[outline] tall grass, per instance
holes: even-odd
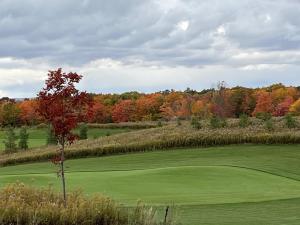
[[[93,156],[101,156],[117,154],[122,154],[132,152],[151,151],[161,149],[165,149],[183,147],[203,147],[221,145],[249,143],[264,144],[291,144],[300,143],[300,130],[296,128],[293,129],[285,128],[284,121],[278,120],[274,120],[274,130],[270,131],[266,129],[264,121],[251,121],[252,125],[245,128],[239,127],[239,121],[228,121],[228,126],[224,128],[212,129],[208,121],[202,121],[203,126],[200,130],[193,129],[189,122],[184,121],[180,127],[173,123],[162,127],[136,131],[109,136],[91,140],[84,140],[78,141],[74,144],[66,148],[66,158],[77,158]],[[50,159],[56,155],[57,146],[50,146],[48,147],[9,154],[2,154],[0,158],[0,165],[4,166],[6,165],[29,162],[40,161],[44,161]]]
[[[87,198],[80,192],[73,192],[68,195],[68,203],[67,207],[64,207],[63,198],[57,193],[50,188],[38,189],[19,183],[7,186],[0,191],[0,224],[4,225],[82,225],[158,225],[163,224],[162,219],[158,220],[156,215],[156,211],[151,208],[139,205],[134,209],[130,209],[122,207],[112,200],[106,197],[100,195]],[[169,217],[167,222],[163,225],[171,225],[175,222]]]

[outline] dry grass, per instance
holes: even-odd
[[[266,130],[264,122],[255,118],[251,118],[251,126],[244,128],[238,127],[238,119],[230,119],[226,128],[215,129],[209,128],[209,121],[202,121],[203,127],[198,130],[192,128],[189,121],[183,121],[181,126],[177,126],[174,121],[162,127],[139,130],[91,140],[78,141],[72,145],[66,148],[66,158],[78,158],[92,156],[100,156],[133,152],[182,147],[205,147],[209,146],[248,143],[267,144],[287,144],[300,143],[300,132],[299,128],[293,129],[284,128],[284,123],[282,118],[275,119],[275,131],[270,131]],[[4,166],[12,164],[37,161],[44,161],[52,158],[56,153],[57,146],[47,147],[9,154],[1,154],[0,165]]]
[[[156,211],[151,208],[142,206],[138,206],[134,209],[123,208],[115,202],[108,198],[100,195],[87,198],[80,192],[74,192],[69,194],[67,207],[64,207],[62,196],[54,191],[50,188],[44,189],[38,189],[18,183],[7,186],[0,191],[0,225],[76,225],[80,224],[85,225],[159,225],[163,222],[157,222]],[[169,218],[165,225],[174,224],[173,219]]]

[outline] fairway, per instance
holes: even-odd
[[[255,145],[240,145],[236,146],[216,147],[201,149],[183,149],[113,156],[98,158],[90,158],[67,161],[67,184],[70,189],[80,189],[89,194],[99,192],[112,197],[125,205],[132,206],[139,200],[151,205],[163,206],[175,204],[178,208],[179,215],[184,225],[210,224],[215,225],[233,225],[248,224],[275,225],[280,224],[295,225],[300,223],[300,145],[273,146]],[[38,186],[46,186],[50,183],[59,190],[60,182],[55,173],[56,168],[49,163],[36,163],[0,168],[0,182],[1,186],[12,182],[19,181]]]

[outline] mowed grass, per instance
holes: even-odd
[[[255,145],[235,145],[237,146],[215,147],[200,149],[184,149],[113,156],[98,158],[90,158],[67,161],[67,184],[69,189],[82,189],[86,194],[101,192],[112,197],[126,205],[131,206],[136,204],[137,200],[141,200],[146,203],[160,207],[174,204],[178,206],[178,214],[183,224],[190,225],[206,224],[217,225],[277,225],[282,224],[293,225],[300,224],[300,145],[279,145],[275,146]],[[49,163],[36,163],[0,168],[0,185],[18,181],[39,186],[44,186],[51,184],[59,190],[61,181],[55,175],[56,168]]]
[[[30,148],[34,148],[44,146],[46,145],[47,131],[47,129],[38,128],[28,128],[27,131],[29,135],[28,143],[29,147]],[[118,128],[114,129],[110,129],[106,128],[105,129],[101,128],[89,128],[88,131],[88,138],[91,139],[97,138],[102,136],[111,135],[119,133],[131,131],[127,128],[122,128],[118,129]],[[0,151],[5,149],[4,148],[4,142],[6,137],[6,133],[5,129],[1,129],[0,132]],[[20,128],[16,128],[15,131],[16,135],[18,136]],[[75,133],[79,134],[79,132],[78,128],[77,130],[76,128]]]

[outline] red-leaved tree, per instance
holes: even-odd
[[[61,176],[64,201],[65,207],[67,202],[66,197],[66,190],[64,166],[65,156],[65,148],[66,144],[72,144],[77,137],[71,132],[77,126],[78,122],[83,121],[87,115],[92,104],[92,100],[86,92],[81,92],[74,87],[81,80],[82,76],[75,73],[64,73],[60,67],[58,70],[48,72],[48,78],[45,83],[45,87],[38,93],[38,111],[52,126],[55,135],[60,146],[58,156],[53,159],[53,163],[60,165],[59,175]]]

